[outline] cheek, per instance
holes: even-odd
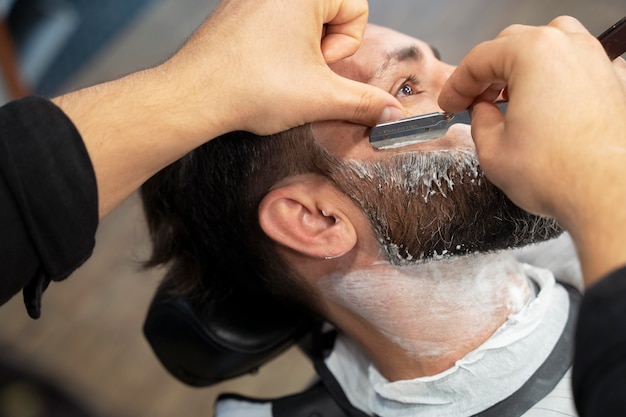
[[[335,121],[331,122],[316,123],[312,125],[312,131],[315,141],[336,157],[340,159],[354,159],[365,160],[374,158],[378,151],[370,145],[368,136],[369,132],[369,128],[362,126],[344,122]]]
[[[436,112],[441,112],[442,110],[438,105],[438,98],[440,89],[432,88],[426,91],[425,91],[418,95],[411,96],[404,99],[402,103],[404,106],[404,117],[411,117]]]

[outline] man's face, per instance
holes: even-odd
[[[404,117],[441,111],[437,103],[439,93],[454,68],[438,59],[435,50],[424,42],[393,30],[373,25],[368,25],[361,47],[356,54],[331,66],[334,71],[345,77],[369,84],[380,88],[395,96],[404,107]],[[391,151],[378,151],[370,145],[368,140],[369,128],[340,122],[324,122],[313,125],[316,140],[332,153],[342,159],[368,160],[383,157]],[[445,138],[412,146],[408,149],[424,151],[451,148],[473,148],[468,125],[455,125]],[[406,148],[398,151],[405,152]]]
[[[442,255],[494,250],[523,245],[556,236],[560,231],[554,222],[529,215],[515,206],[483,177],[477,162],[469,125],[453,125],[444,138],[391,150],[376,150],[368,141],[369,128],[342,122],[320,122],[311,126],[316,142],[343,162],[331,176],[336,185],[359,205],[369,219],[391,263],[400,263]],[[376,86],[396,96],[403,105],[406,117],[440,110],[437,104],[439,92],[454,68],[439,60],[434,50],[426,43],[389,29],[370,25],[366,31],[362,46],[355,55],[332,66],[339,75]]]

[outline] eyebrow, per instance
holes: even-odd
[[[397,64],[409,61],[419,62],[423,57],[423,51],[418,47],[413,45],[413,46],[402,47],[388,54],[387,55],[385,60],[377,69],[371,79],[377,78],[380,79],[384,77],[386,72],[392,67]],[[431,45],[429,45],[434,55],[438,59],[440,59],[439,51]]]
[[[389,69],[393,64],[408,61],[414,61],[419,62],[422,58],[423,54],[421,49],[416,46],[408,46],[401,48],[387,54],[385,61],[380,65],[374,74],[374,78],[383,78],[384,75]]]
[[[422,52],[417,46],[413,46],[402,48],[397,50],[388,55],[388,62],[394,61],[403,62],[409,60],[419,61],[422,57]]]
[[[396,50],[388,54],[387,55],[385,60],[377,69],[374,74],[372,78],[383,78],[386,72],[396,63],[401,63],[407,61],[412,61],[419,62],[422,58],[423,54],[421,50],[416,46],[408,46]]]

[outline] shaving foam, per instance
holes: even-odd
[[[386,338],[403,349],[411,357],[417,360],[430,360],[454,353],[459,347],[473,343],[478,338],[490,336],[484,332],[492,331],[503,323],[509,315],[521,310],[529,300],[530,286],[521,266],[507,251],[497,253],[444,258],[420,264],[397,266],[385,262],[373,265],[369,268],[342,275],[327,276],[318,281],[319,289],[326,297],[358,317],[370,323]]]

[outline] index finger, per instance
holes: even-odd
[[[499,38],[491,41],[484,42],[473,48],[449,78],[443,88],[439,96],[439,104],[442,109],[452,113],[461,111],[469,107],[477,98],[490,89],[502,89],[507,85],[511,70],[511,60],[514,58],[510,56],[510,38]]]

